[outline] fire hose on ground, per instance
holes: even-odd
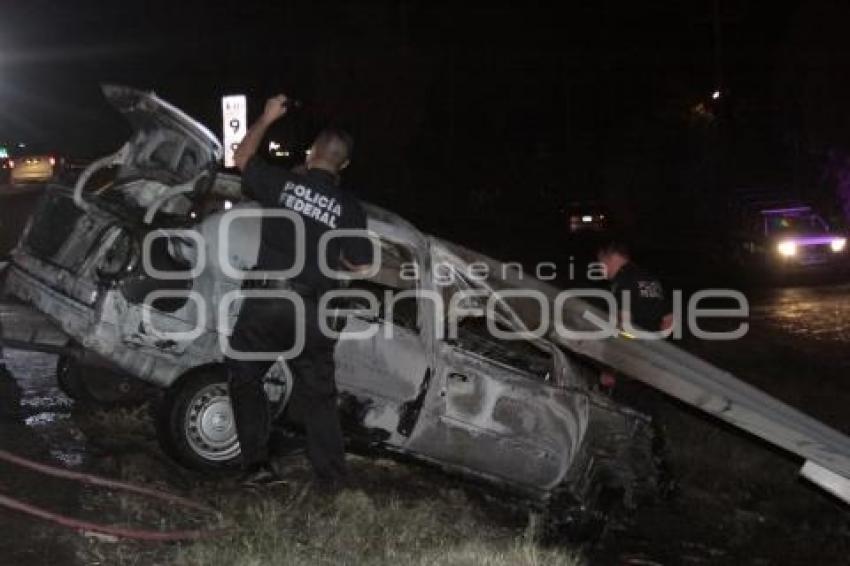
[[[195,540],[219,536],[228,532],[227,527],[190,530],[161,531],[138,529],[95,523],[56,513],[0,493],[0,505],[71,529],[128,539],[161,542]],[[4,450],[0,449],[0,460],[16,466],[28,469],[42,474],[86,484],[135,494],[218,516],[219,512],[208,505],[174,494],[143,486],[52,466],[27,459]]]

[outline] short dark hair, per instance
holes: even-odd
[[[314,143],[321,145],[334,141],[339,141],[346,147],[346,159],[350,159],[354,148],[354,139],[348,132],[343,129],[333,126],[329,126],[320,131],[316,137]]]
[[[597,256],[614,254],[616,253],[628,258],[631,254],[631,249],[624,239],[618,237],[616,238],[608,238],[602,241],[597,247]]]

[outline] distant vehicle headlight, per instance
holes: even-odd
[[[792,257],[796,255],[797,251],[797,246],[796,242],[792,241],[782,241],[777,246],[777,250],[779,254],[785,257]]]
[[[833,252],[839,252],[843,251],[846,245],[846,238],[836,238],[831,241],[830,246]]]

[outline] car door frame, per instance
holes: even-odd
[[[444,338],[441,333],[432,335],[432,380],[423,395],[423,405],[418,423],[404,448],[420,457],[469,474],[534,491],[546,491],[564,479],[584,433],[587,398],[553,382],[544,382],[538,377],[474,353],[465,351]],[[481,386],[485,390],[481,396],[497,395],[483,407],[469,413],[467,422],[452,413],[452,389],[457,387],[451,381],[464,377],[486,381]],[[496,426],[476,426],[474,420],[499,424],[493,413],[500,399],[527,404],[525,414],[519,417],[519,428],[511,433]],[[433,266],[445,261],[455,269],[461,261],[436,246],[432,251],[427,274],[423,275],[423,287],[426,283],[432,291],[436,289]],[[544,340],[552,350],[554,376],[563,369],[563,357],[555,346]],[[473,378],[463,372],[477,366],[481,368]],[[545,430],[546,440],[536,439],[532,434]],[[433,316],[431,325],[434,329],[439,321]]]

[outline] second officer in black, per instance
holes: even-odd
[[[304,267],[297,276],[284,280],[267,277],[262,286],[294,291],[304,300],[304,321],[297,319],[294,302],[285,298],[249,298],[244,301],[230,343],[234,352],[285,352],[294,346],[297,324],[303,324],[305,342],[302,352],[287,362],[295,380],[291,402],[302,417],[306,433],[307,453],[317,479],[333,484],[343,480],[346,474],[343,439],[337,410],[333,353],[335,341],[320,332],[317,303],[322,294],[336,286],[336,282],[320,272],[318,260],[318,243],[323,234],[336,229],[366,229],[365,213],[357,199],[339,187],[339,174],[349,163],[353,142],[347,133],[334,129],[325,130],[318,135],[310,150],[301,174],[265,163],[256,153],[268,127],[287,112],[287,97],[279,95],[268,100],[261,117],[249,130],[235,153],[234,162],[243,173],[242,182],[243,192],[260,203],[264,209],[285,209],[299,214],[304,222]],[[245,360],[235,354],[227,360],[230,389],[247,483],[269,483],[277,478],[269,463],[268,444],[271,423],[268,404],[261,381],[273,362]],[[294,265],[296,254],[292,223],[288,219],[263,217],[257,269],[261,272],[287,270]],[[334,270],[363,271],[372,262],[372,248],[367,238],[333,238],[328,246],[327,265]]]

